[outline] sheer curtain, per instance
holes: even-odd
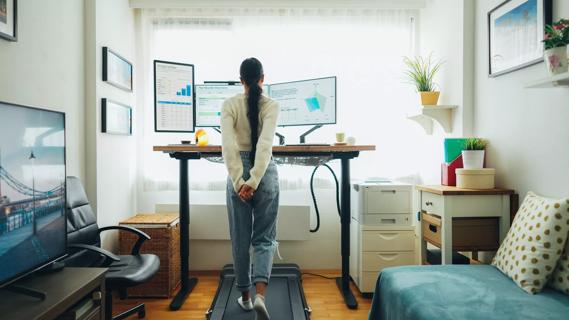
[[[239,80],[238,69],[242,59],[253,56],[259,58],[264,65],[266,83],[274,83],[327,76],[337,76],[337,125],[325,126],[310,135],[307,142],[333,142],[337,131],[356,138],[358,144],[377,144],[377,152],[363,153],[352,166],[352,178],[416,176],[420,170],[416,156],[421,150],[425,136],[417,125],[406,119],[406,114],[417,106],[417,96],[402,76],[402,57],[415,54],[415,20],[418,14],[413,10],[287,9],[221,9],[210,8],[182,10],[142,10],[140,17],[140,38],[143,50],[141,82],[143,95],[139,122],[142,133],[139,143],[140,176],[145,191],[177,190],[178,163],[151,150],[153,145],[175,143],[187,139],[189,134],[153,133],[152,60],[157,59],[195,64],[196,83],[215,80]],[[226,173],[223,165],[204,161],[193,161],[191,165],[191,189],[196,190],[224,190]],[[279,170],[283,189],[306,188],[311,169],[295,166],[281,166]],[[298,143],[298,136],[308,128],[279,128],[278,131],[286,136],[288,142]],[[211,143],[219,144],[221,140],[219,133],[207,129]]]

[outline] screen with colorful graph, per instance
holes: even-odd
[[[280,112],[278,126],[292,126],[311,125],[332,124],[336,124],[336,77],[322,78],[274,84],[270,84],[270,97],[279,103],[280,107]]]
[[[194,65],[179,63],[154,60],[154,67],[155,115],[155,131],[160,132],[194,132],[195,128],[195,113],[194,72]]]
[[[65,154],[65,115],[62,113],[9,104],[0,102],[0,287],[30,272],[63,256],[66,250],[65,179],[66,179]]]

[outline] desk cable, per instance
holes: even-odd
[[[318,231],[320,227],[320,214],[314,190],[314,178],[315,174],[319,168],[323,166],[327,168],[331,173],[335,181],[336,193],[336,202],[338,214],[341,219],[340,200],[339,187],[339,183],[336,175],[333,170],[329,165],[325,164],[321,164],[316,166],[312,173],[310,180],[310,189],[315,209],[316,215],[316,226],[314,229],[310,229],[310,233],[314,233]]]

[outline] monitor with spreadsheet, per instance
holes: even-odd
[[[224,101],[229,98],[244,92],[243,86],[239,83],[210,82],[202,85],[196,85],[196,127],[220,127],[221,115],[221,109]],[[263,85],[263,92],[265,95],[269,95],[269,85]]]
[[[154,82],[155,132],[194,132],[195,128],[195,113],[194,66],[190,64],[154,60]]]
[[[311,125],[336,124],[336,77],[321,78],[289,82],[270,85],[270,97],[279,103],[280,107],[280,112],[278,126],[296,126]]]

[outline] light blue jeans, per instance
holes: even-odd
[[[252,283],[263,282],[268,284],[272,268],[274,252],[277,246],[276,237],[276,227],[279,202],[279,183],[277,169],[275,163],[271,160],[263,177],[251,200],[247,202],[243,202],[235,191],[231,179],[227,180],[227,202],[229,225],[236,278],[236,285],[239,291],[245,292],[250,290]],[[250,176],[251,163],[248,152],[241,152],[241,157],[243,164],[243,179],[247,180]],[[251,267],[250,247],[253,246],[253,267]],[[253,281],[251,282],[251,268]]]

